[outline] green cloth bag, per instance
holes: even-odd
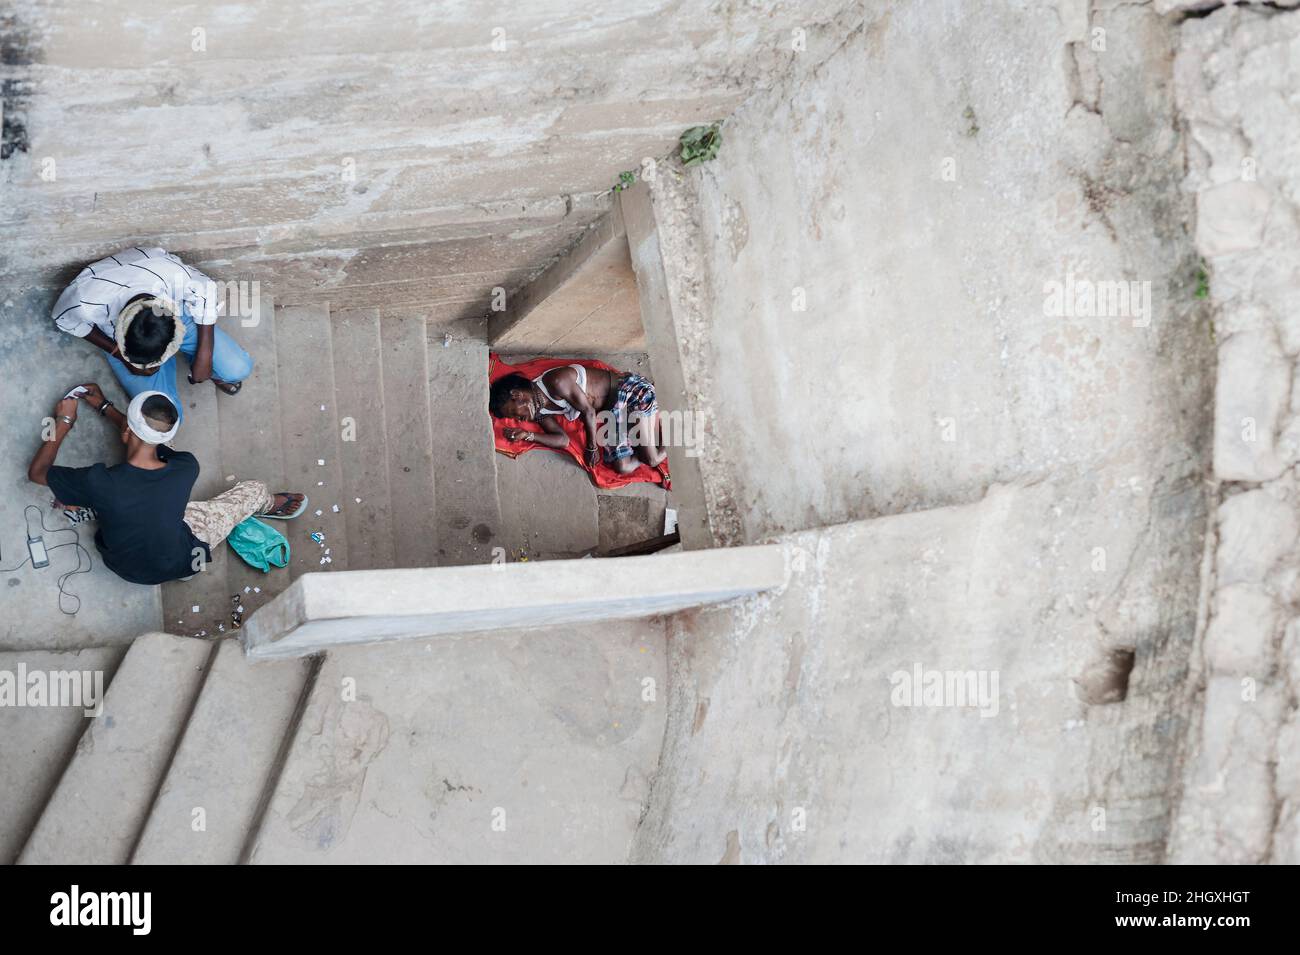
[[[265,573],[273,566],[282,568],[288,565],[290,553],[289,542],[280,532],[267,524],[251,517],[236,526],[226,540],[230,546],[245,563]]]

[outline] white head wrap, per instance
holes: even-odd
[[[129,428],[146,444],[155,445],[164,444],[172,439],[177,432],[179,425],[179,420],[166,432],[160,432],[151,427],[144,416],[142,408],[147,399],[153,396],[162,396],[174,405],[169,396],[162,392],[156,391],[145,391],[135,396],[130,403],[127,410],[127,420]]]
[[[121,310],[116,320],[114,331],[118,349],[123,361],[143,371],[158,368],[178,352],[186,334],[186,330],[180,311],[173,300],[161,295],[151,297],[136,299]],[[127,330],[134,319],[144,308],[152,308],[156,313],[170,315],[173,320],[173,336],[161,357],[153,362],[137,363],[132,361],[127,357],[126,340]]]

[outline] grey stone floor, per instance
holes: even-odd
[[[0,291],[0,402],[5,412],[0,430],[0,569],[8,570],[27,558],[23,517],[27,505],[37,505],[47,527],[70,527],[61,515],[51,510],[49,489],[29,483],[25,473],[41,439],[41,419],[52,413],[55,402],[74,384],[95,380],[114,398],[122,397],[107,366],[96,350],[58,331],[48,316],[53,294],[45,289],[7,289]],[[93,531],[85,526],[76,532],[92,558],[91,572],[70,577],[65,588],[80,598],[79,610],[74,599],[64,598],[64,609],[78,611],[72,616],[60,611],[57,581],[62,574],[86,562],[73,546],[50,551],[50,567],[35,571],[29,565],[0,575],[0,649],[70,649],[127,643],[140,633],[158,629],[162,618],[158,589],[126,583],[104,567],[93,545]],[[120,459],[118,439],[106,422],[83,414],[64,444],[57,462],[75,467]],[[42,532],[48,548],[72,539],[71,534]],[[39,524],[35,512],[26,512],[36,533]]]

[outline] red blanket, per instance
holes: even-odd
[[[557,420],[569,437],[569,444],[564,449],[549,449],[569,456],[589,473],[593,484],[600,488],[615,488],[636,482],[660,483],[667,489],[671,487],[667,462],[663,463],[663,473],[642,463],[628,475],[620,474],[600,460],[594,468],[586,466],[583,454],[586,442],[585,426],[581,420],[569,421],[558,415]],[[580,364],[589,368],[617,372],[614,368],[597,360],[553,358],[537,358],[516,366],[505,364],[494,352],[489,356],[489,383],[511,373],[518,373],[531,380],[555,367],[573,364]],[[533,423],[514,419],[500,419],[492,418],[496,451],[513,458],[524,452],[546,446],[520,441],[508,441],[503,433],[506,428],[517,428],[542,433],[541,427]]]

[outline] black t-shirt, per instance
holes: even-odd
[[[157,584],[195,574],[195,549],[201,549],[205,563],[211,557],[210,549],[192,533],[182,516],[199,473],[199,464],[192,453],[174,451],[161,444],[155,450],[166,466],[149,471],[124,463],[111,467],[99,464],[84,468],[50,467],[47,483],[60,503],[92,507],[99,515],[95,543],[107,567],[125,580],[141,584]]]

